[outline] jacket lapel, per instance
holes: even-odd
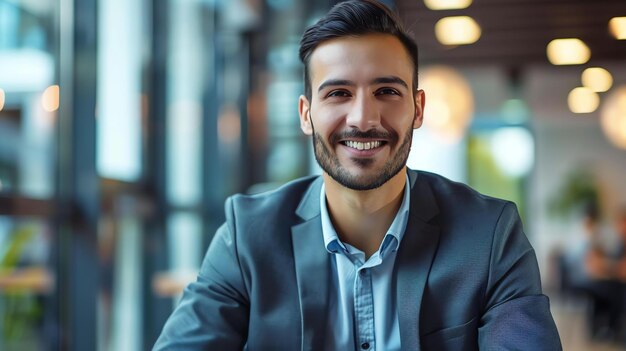
[[[430,269],[439,241],[439,228],[427,222],[439,212],[431,189],[424,179],[418,177],[418,173],[414,171],[409,171],[409,176],[411,187],[411,203],[407,227],[396,259],[397,287],[397,300],[402,350],[420,350],[420,339],[419,335],[420,325],[420,311],[423,294]]]
[[[322,181],[321,177],[312,183],[295,213],[305,221],[292,227],[292,240],[298,290],[301,312],[302,344],[302,350],[319,350],[324,348],[327,315],[330,271],[329,255],[324,246],[320,216],[320,194]]]

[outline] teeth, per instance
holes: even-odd
[[[380,141],[368,142],[346,141],[345,144],[349,147],[360,150],[367,150],[379,147],[382,143]]]

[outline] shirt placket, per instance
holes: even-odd
[[[358,343],[361,350],[375,350],[374,319],[374,311],[371,270],[367,268],[362,268],[362,263],[353,262],[357,268],[357,273],[355,277],[354,292],[354,303],[356,330]]]

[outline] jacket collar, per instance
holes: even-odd
[[[295,213],[301,218],[306,221],[320,215],[320,197],[319,199],[322,183],[323,185],[323,179],[320,175],[310,184],[307,190],[299,204],[297,208]]]

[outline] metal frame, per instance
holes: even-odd
[[[96,121],[95,117],[97,62],[97,0],[67,0],[60,3],[61,26],[59,80],[62,91],[59,114],[58,147],[59,153],[57,178],[59,206],[62,210],[57,220],[57,296],[59,304],[59,319],[61,326],[59,349],[96,350],[96,336],[97,298],[99,283],[99,268],[97,248],[97,229],[100,200],[99,186],[96,168]]]

